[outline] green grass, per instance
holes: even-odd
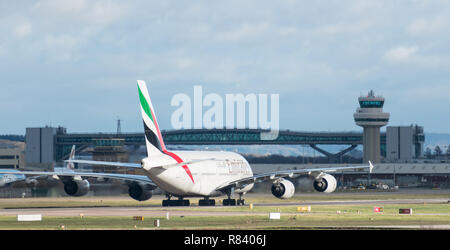
[[[348,213],[339,215],[333,214],[314,214],[282,215],[280,220],[269,220],[267,216],[258,215],[221,217],[217,216],[203,217],[175,217],[168,220],[162,217],[145,217],[143,221],[136,221],[129,217],[125,216],[111,217],[102,216],[79,218],[81,217],[44,217],[42,221],[38,222],[18,222],[15,217],[0,216],[0,229],[6,229],[10,230],[21,229],[42,229],[59,230],[63,229],[68,230],[91,229],[157,229],[154,225],[154,219],[160,219],[160,229],[271,229],[275,229],[280,228],[284,229],[334,227],[364,227],[387,226],[416,225],[450,225],[450,216],[436,215],[428,215],[430,216],[418,215],[368,214],[357,215]]]
[[[344,204],[340,205],[311,205],[311,212],[305,213],[297,213],[297,207],[308,201],[331,200],[382,200],[436,198],[448,198],[443,195],[385,194],[331,195],[300,195],[288,200],[280,200],[266,195],[246,197],[246,204],[255,203],[252,210],[249,206],[225,207],[221,206],[218,198],[216,207],[200,207],[196,206],[186,207],[160,207],[163,197],[157,196],[145,202],[138,202],[126,197],[80,197],[7,199],[0,199],[0,208],[67,207],[88,207],[97,206],[120,207],[133,207],[140,206],[163,211],[177,211],[181,210],[194,211],[240,212],[244,215],[220,216],[171,216],[169,221],[164,217],[157,217],[145,216],[143,221],[136,221],[130,216],[70,216],[64,217],[46,216],[39,222],[18,222],[16,216],[0,216],[0,230],[32,229],[61,230],[64,226],[64,230],[97,229],[226,229],[303,229],[355,227],[377,227],[450,225],[450,203],[381,204],[365,205]],[[268,220],[268,212],[281,212],[281,220]],[[413,215],[398,215],[399,208],[413,208]],[[258,204],[268,202],[287,203],[283,206],[259,206]],[[383,206],[384,213],[373,213],[373,206]],[[160,227],[156,228],[153,223],[155,219],[160,219]],[[196,204],[199,199],[191,199],[191,204]]]
[[[214,211],[234,211],[249,212],[244,215],[230,216],[171,216],[170,221],[163,217],[144,217],[144,221],[136,221],[130,216],[97,216],[81,217],[77,216],[63,217],[44,216],[41,222],[18,222],[14,216],[0,216],[0,229],[40,229],[61,230],[63,225],[65,230],[94,229],[219,229],[299,229],[341,227],[361,227],[423,225],[450,225],[450,204],[420,204],[398,205],[384,205],[384,213],[374,213],[371,205],[352,206],[348,205],[338,206],[312,206],[312,211],[307,213],[296,213],[296,206],[279,207],[255,207],[252,211],[248,207],[214,208]],[[268,212],[281,211],[281,220],[268,220]],[[398,208],[413,208],[413,215],[398,215]],[[160,219],[160,228],[156,228],[153,223],[155,219]],[[192,207],[186,209],[200,209]]]
[[[120,196],[116,197],[110,196],[105,197],[69,197],[47,198],[26,198],[0,199],[0,208],[21,208],[44,207],[79,207],[102,206],[117,207],[115,206],[130,207],[161,206],[163,196],[155,196],[148,200],[143,202],[138,202],[127,196]],[[384,200],[407,199],[434,199],[439,198],[450,199],[448,194],[423,194],[387,192],[368,192],[370,191],[358,192],[352,192],[325,194],[319,194],[321,193],[303,195],[299,194],[290,199],[280,200],[269,194],[257,195],[252,194],[245,197],[246,204],[255,203],[253,204],[264,203],[283,203],[287,204],[312,202],[316,201],[359,200]],[[198,204],[198,198],[190,199],[192,205]],[[221,200],[225,197],[220,197],[216,199],[216,203],[220,205]]]

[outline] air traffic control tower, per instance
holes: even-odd
[[[387,125],[389,118],[390,114],[383,111],[383,107],[385,99],[380,96],[375,96],[372,89],[367,96],[362,96],[358,98],[360,106],[354,114],[354,118],[357,125],[363,127],[363,164],[368,163],[369,159],[373,163],[380,163],[380,127]]]

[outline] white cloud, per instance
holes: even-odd
[[[80,11],[84,10],[86,7],[86,1],[84,0],[66,0],[62,1],[58,0],[41,0],[35,4],[35,7],[40,8],[46,8],[50,9],[54,11],[66,13],[77,13]]]
[[[413,20],[407,27],[406,30],[409,34],[416,35],[427,35],[441,33],[441,35],[445,35],[448,31],[450,27],[450,18],[447,16],[432,16],[434,17],[425,18],[421,18]]]
[[[229,31],[224,31],[220,32],[216,35],[218,40],[233,41],[237,41],[247,39],[253,39],[266,34],[265,32],[269,29],[269,23],[265,22],[259,23],[253,24],[255,23],[248,23],[246,22],[234,29]]]
[[[32,31],[32,27],[30,23],[26,22],[27,23],[23,23],[15,27],[14,31],[14,35],[17,37],[22,38],[28,36]]]
[[[376,90],[385,93],[395,89],[408,89],[426,84],[431,76],[435,80],[449,79],[450,53],[450,19],[443,13],[449,8],[442,4],[415,4],[404,5],[388,0],[311,2],[288,0],[275,3],[267,0],[241,1],[191,1],[168,0],[164,1],[80,0],[35,0],[31,3],[14,0],[5,7],[0,4],[0,82],[42,82],[42,87],[35,90],[44,92],[57,86],[60,78],[67,79],[67,84],[77,85],[74,95],[89,97],[85,88],[108,88],[109,94],[119,96],[137,78],[145,79],[167,92],[173,91],[165,86],[175,82],[181,91],[191,91],[190,84],[201,84],[215,91],[264,91],[268,93],[278,92],[291,98],[283,113],[296,112],[295,107],[305,105],[319,97],[338,96],[351,92],[366,91],[376,85]],[[321,103],[316,103],[317,113],[338,113],[337,106],[330,109]],[[300,126],[302,119],[293,117],[287,127]],[[330,126],[323,123],[322,117],[313,122],[322,129]],[[444,93],[438,85],[429,95]],[[101,127],[103,121],[94,119],[92,125]],[[33,100],[40,93],[34,93],[26,100]],[[79,130],[67,121],[71,130]],[[297,117],[305,117],[302,110]],[[30,72],[19,76],[18,72]],[[316,127],[301,127],[306,130]]]
[[[405,102],[407,102],[413,99],[424,101],[434,102],[438,100],[444,100],[444,101],[448,100],[448,94],[450,91],[450,85],[449,83],[437,84],[430,82],[425,86],[421,86],[413,88],[407,89],[401,92],[403,96],[407,96],[409,98],[406,98]]]
[[[389,50],[384,54],[383,59],[391,63],[404,64],[413,65],[417,66],[422,69],[435,69],[433,70],[447,69],[450,65],[450,55],[446,52],[442,52],[437,54],[430,52],[433,49],[437,49],[432,47],[424,49],[421,49],[417,46],[399,46]]]
[[[177,68],[179,68],[181,70],[188,69],[192,66],[193,66],[194,63],[192,59],[186,58],[178,58],[176,61]]]
[[[45,36],[41,43],[39,45],[42,52],[46,54],[49,59],[53,61],[65,61],[72,60],[76,49],[81,43],[80,37],[75,37],[68,35],[61,35],[57,36],[51,35],[47,35],[49,36]]]
[[[280,27],[278,30],[279,34],[282,35],[289,35],[297,33],[297,28],[295,27]]]
[[[319,27],[315,29],[315,33],[321,35],[336,35],[344,33],[359,33],[363,32],[367,30],[373,25],[371,21],[365,20],[361,20],[357,22],[350,20],[351,21],[337,23],[327,24]]]
[[[92,6],[86,14],[85,17],[89,22],[99,24],[103,24],[103,25],[112,23],[118,20],[124,16],[126,12],[126,5],[121,2],[119,3],[121,4],[109,2],[98,2],[90,6]]]
[[[85,25],[107,25],[112,23],[124,16],[127,11],[128,2],[120,1],[103,1],[93,0],[89,1],[83,0],[67,0],[63,1],[57,0],[42,0],[37,2],[32,9],[33,14],[37,16],[42,22],[45,19],[55,20],[54,25],[60,25],[64,23],[69,23],[77,27]]]
[[[392,62],[411,62],[416,57],[416,53],[419,47],[415,46],[400,46],[395,48],[391,49],[385,53],[384,58]]]

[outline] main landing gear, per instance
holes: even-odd
[[[205,197],[205,199],[201,200],[199,200],[199,206],[215,206],[215,200],[213,199],[209,199],[209,197]]]
[[[190,201],[188,200],[184,200],[183,197],[179,197],[178,200],[171,200],[172,195],[166,195],[168,199],[162,201],[162,205],[163,207],[172,206],[190,206]]]
[[[184,198],[179,196],[177,200],[172,200],[172,195],[170,194],[166,194],[167,199],[162,201],[162,205],[163,207],[172,206],[190,206],[190,201],[188,200],[182,199]],[[227,192],[227,194],[228,198],[223,200],[222,204],[224,205],[222,206],[241,206],[245,205],[245,201],[246,200],[242,199],[243,194],[239,192],[239,199],[233,199],[231,198],[232,194],[232,192]],[[199,200],[198,206],[215,206],[215,200],[213,199],[209,199],[209,197],[205,197],[204,199]]]
[[[243,193],[239,193],[239,198],[238,200],[234,199],[231,199],[231,192],[229,192],[227,193],[228,199],[223,199],[223,206],[240,206],[245,204],[245,200],[243,199],[242,198]]]

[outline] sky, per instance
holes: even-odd
[[[223,97],[230,93],[279,95],[279,128],[297,131],[362,131],[354,122],[353,115],[358,105],[357,98],[371,90],[386,98],[384,110],[391,113],[389,126],[420,124],[428,132],[450,133],[450,14],[450,1],[397,1],[393,0],[299,1],[288,0],[222,1],[158,1],[40,0],[12,1],[0,0],[0,134],[25,134],[25,127],[64,126],[71,133],[116,131],[116,120],[120,118],[122,132],[138,132],[143,130],[136,84],[137,79],[146,80],[161,129],[172,129],[171,117],[177,108],[171,105],[171,98],[180,93],[193,97],[196,84],[202,86],[204,96],[213,93]]]

